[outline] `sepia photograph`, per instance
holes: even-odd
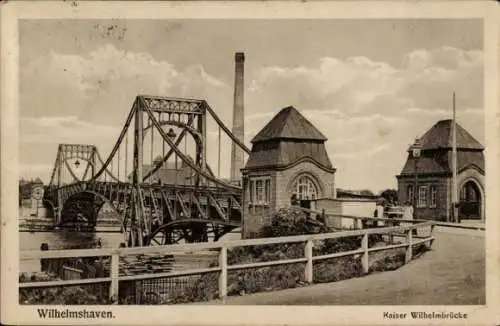
[[[2,23],[2,60],[9,44],[16,43],[15,58],[15,79],[8,79],[2,70],[2,91],[12,87],[16,106],[8,115],[2,107],[2,127],[14,115],[16,120],[2,134],[2,145],[9,141],[8,162],[16,168],[4,170],[7,160],[2,156],[2,223],[6,213],[5,201],[10,200],[9,233],[18,239],[7,248],[15,253],[8,266],[13,266],[9,304],[30,310],[31,320],[38,323],[60,323],[83,319],[90,323],[126,320],[127,306],[149,322],[141,307],[202,307],[210,312],[211,306],[298,307],[358,307],[379,306],[374,321],[386,323],[469,323],[473,312],[483,306],[485,319],[493,302],[487,299],[487,250],[486,236],[498,196],[496,167],[497,141],[498,107],[488,107],[487,88],[495,86],[496,78],[488,78],[487,44],[485,17],[312,17],[239,16],[213,13],[218,8],[206,5],[215,16],[191,16],[174,5],[164,8],[165,17],[128,17],[125,4],[121,15],[81,15],[93,8],[77,1],[60,6],[67,16],[17,17],[13,41]],[[2,275],[6,263],[2,242]]]

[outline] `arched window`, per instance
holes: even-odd
[[[296,195],[298,200],[312,200],[317,199],[318,195],[318,190],[312,178],[308,176],[305,175],[298,177],[292,187],[292,192]]]

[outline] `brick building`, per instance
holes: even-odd
[[[326,137],[293,107],[289,106],[281,110],[252,140],[252,149],[244,169],[242,169],[244,196],[243,195],[244,211],[243,236],[247,236],[258,229],[272,213],[282,207],[290,205],[293,195],[302,207],[314,208],[316,198],[335,197],[335,170],[332,166],[325,147]]]
[[[452,120],[443,120],[438,122],[418,140],[416,145],[421,148],[419,156],[408,150],[408,158],[401,172],[397,177],[398,183],[398,199],[401,204],[407,202],[414,206],[414,214],[416,218],[451,221],[452,211]],[[458,213],[460,219],[484,219],[484,147],[462,127],[457,122],[456,127],[457,155],[457,186],[459,202]]]

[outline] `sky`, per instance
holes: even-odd
[[[20,172],[22,177],[49,180],[59,143],[95,144],[104,159],[117,139],[136,95],[144,94],[205,99],[227,126],[231,127],[234,74],[234,52],[245,51],[245,142],[249,145],[252,138],[281,108],[292,105],[315,125],[328,139],[326,146],[331,162],[337,169],[337,187],[345,189],[369,189],[375,192],[388,188],[396,188],[396,179],[406,160],[408,146],[439,120],[450,118],[452,111],[452,92],[456,91],[457,121],[484,145],[483,71],[483,20],[431,19],[336,20],[20,20]],[[223,152],[222,176],[229,174],[229,150]],[[209,165],[216,164],[216,148],[208,154]]]

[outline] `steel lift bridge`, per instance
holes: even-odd
[[[181,242],[202,242],[212,238],[215,242],[224,234],[240,226],[242,217],[242,188],[220,178],[221,152],[221,129],[231,145],[236,146],[248,154],[250,150],[226,127],[206,101],[200,100],[139,95],[135,100],[119,136],[108,157],[103,161],[95,145],[84,145],[60,144],[58,150],[49,185],[45,187],[44,202],[53,214],[56,225],[60,227],[75,227],[93,230],[96,224],[98,213],[107,202],[119,217],[127,246],[139,246],[171,244]],[[218,140],[211,141],[210,145],[217,143],[218,151],[217,176],[207,163],[207,117],[211,117],[218,129]],[[192,144],[193,157],[188,154],[188,144]],[[143,164],[149,160],[150,165]]]

